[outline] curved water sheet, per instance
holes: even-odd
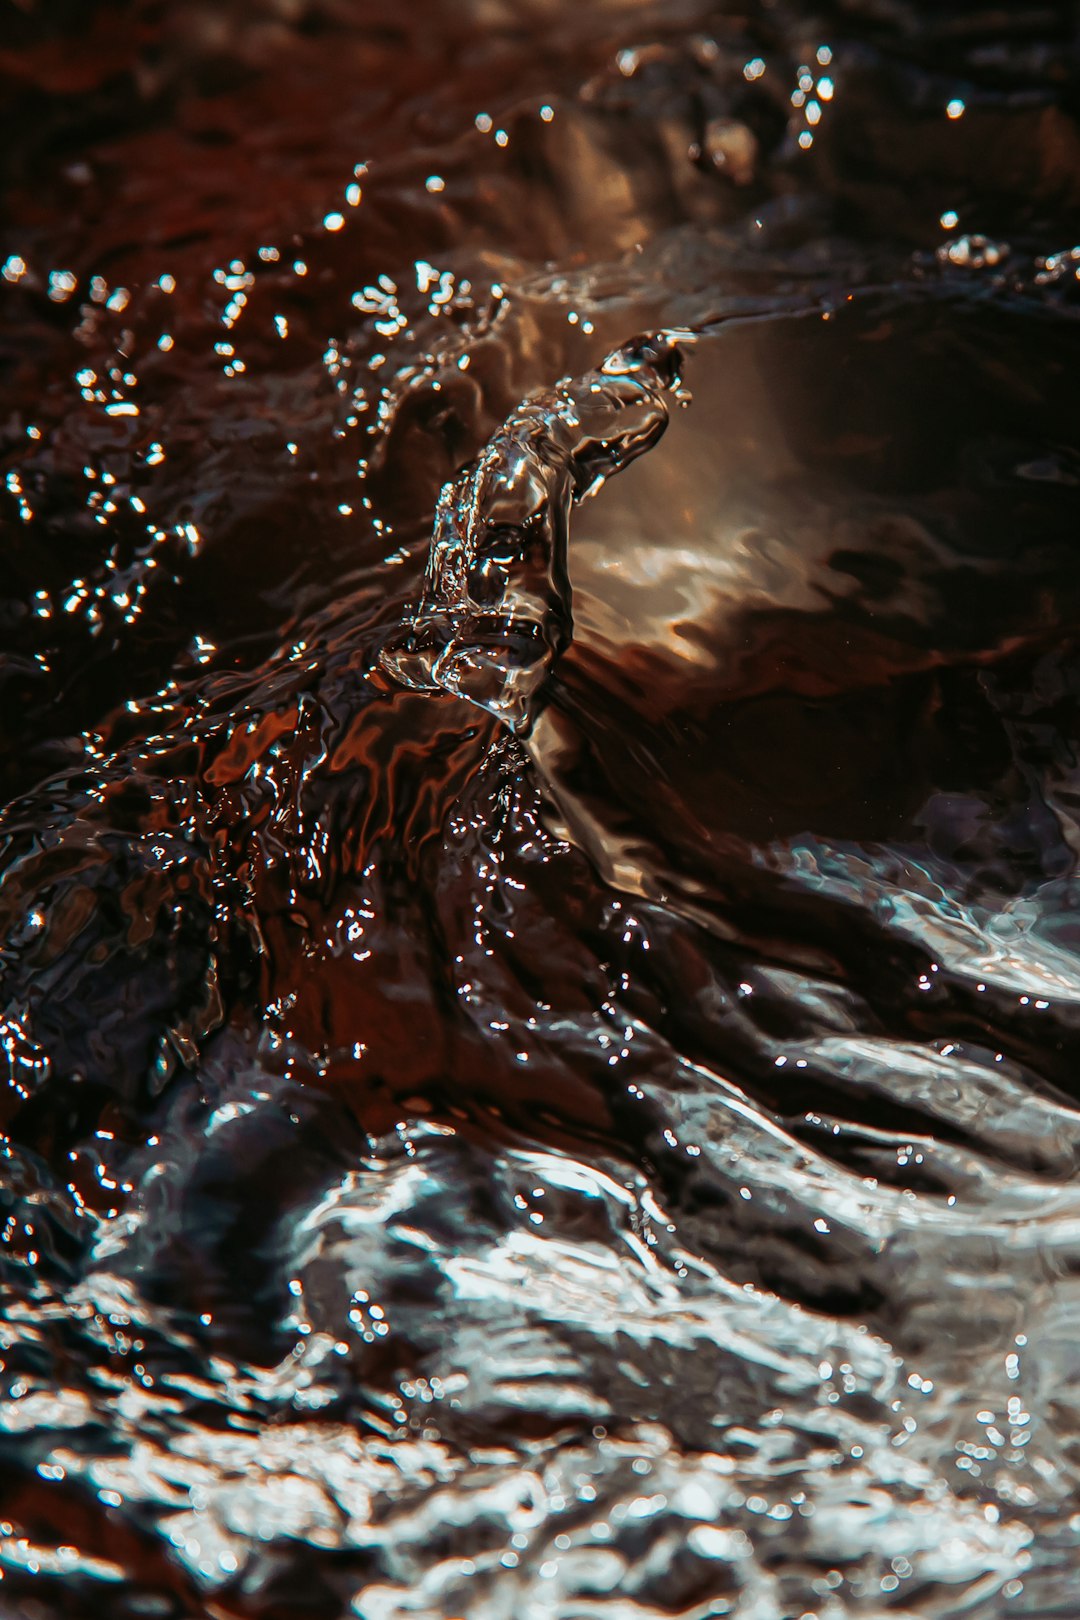
[[[570,554],[576,625],[572,650],[559,666],[531,752],[587,821],[590,783],[610,783],[610,803],[589,850],[608,872],[635,887],[694,895],[730,863],[809,831],[861,843],[915,839],[927,858],[967,857],[970,893],[1066,872],[1071,825],[1049,810],[1016,760],[1025,679],[1048,705],[1067,665],[1080,592],[1073,535],[1080,510],[1080,473],[1073,448],[1080,417],[1070,378],[1080,352],[1076,328],[1004,299],[971,302],[949,290],[913,287],[857,295],[823,308],[721,325],[695,339],[686,370],[697,403],[674,421],[665,443],[575,518]],[[993,829],[1007,793],[1019,799],[1008,832]],[[632,847],[639,833],[667,852],[662,860]],[[1043,792],[1065,792],[1054,767]]]

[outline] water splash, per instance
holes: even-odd
[[[671,333],[635,338],[607,356],[598,368],[531,396],[507,420],[475,462],[444,487],[438,503],[422,597],[382,656],[383,667],[405,684],[421,691],[442,689],[478,705],[521,733],[532,723],[536,696],[573,634],[567,551],[570,509],[657,443],[667,427],[671,403],[687,404],[690,397],[681,379],[681,354]]]
[[[1076,31],[1061,7],[609,0],[602,6],[382,0],[179,0],[122,31],[89,6],[16,7],[0,53],[0,735],[0,1611],[23,1620],[655,1620],[882,1620],[1028,1620],[1077,1612],[1080,1167],[1080,653]],[[681,413],[674,342],[688,348],[695,406]]]

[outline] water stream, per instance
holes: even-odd
[[[0,26],[0,1617],[28,1620],[1072,1620],[1080,1610],[1080,248],[1080,18],[1073,4],[892,0],[423,0],[178,0],[171,6],[19,2]]]

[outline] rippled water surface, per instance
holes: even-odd
[[[176,0],[170,5],[9,1],[0,22],[0,1606],[2,1620],[695,1620],[1076,1619],[1080,1604],[1080,28],[1074,4],[940,0],[416,0]]]

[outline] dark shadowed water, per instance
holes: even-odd
[[[0,0],[0,1616],[8,1620],[1077,1620],[1080,1591],[1080,17],[1073,3],[887,0],[247,0]]]

